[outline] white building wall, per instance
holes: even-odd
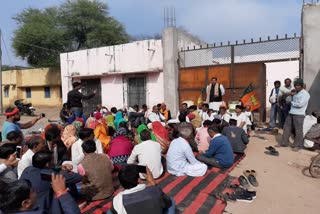
[[[82,78],[107,76],[113,73],[121,74],[146,72],[150,72],[163,70],[163,65],[162,40],[144,40],[120,45],[97,48],[67,53],[60,54],[63,101],[67,101],[67,94],[72,88],[71,84],[72,78]],[[105,77],[101,78],[105,80]]]
[[[274,86],[274,81],[278,80],[280,81],[282,86],[284,85],[284,80],[289,77],[292,81],[299,76],[299,61],[297,60],[295,61],[276,62],[272,63],[265,63],[266,65],[266,77],[267,81],[266,86],[266,103],[267,107],[271,106],[269,102],[269,96],[271,91]]]
[[[111,75],[109,76],[105,76],[101,77],[101,87],[102,105],[106,106],[110,111],[110,107],[122,108],[123,106],[124,95],[123,90],[123,79],[122,75]]]

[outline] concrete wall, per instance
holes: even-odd
[[[265,63],[266,67],[266,77],[267,81],[266,84],[266,106],[269,107],[272,105],[269,102],[269,96],[271,91],[274,87],[274,81],[279,80],[281,83],[281,85],[284,85],[284,80],[289,77],[292,81],[299,76],[299,61],[295,60],[297,61],[276,62],[270,63]]]
[[[102,103],[105,106],[110,109],[112,107],[122,108],[123,107],[124,93],[123,80],[123,76],[121,75],[116,75],[110,76],[112,75],[108,76],[105,76],[101,77]]]
[[[72,78],[77,77],[92,76],[101,77],[115,73],[120,74],[133,73],[137,73],[141,72],[144,73],[163,70],[162,49],[162,40],[144,40],[121,45],[97,48],[67,53],[60,54],[61,72],[63,95],[63,100],[66,101],[67,92],[72,89],[71,84]]]
[[[320,38],[320,3],[310,4],[304,5],[302,14],[303,34],[304,63],[303,74],[303,78],[306,84],[306,88],[309,92],[311,96],[309,103],[308,110],[307,108],[307,113],[314,111],[320,111],[320,100],[319,98],[320,92],[320,44],[319,46]]]
[[[18,87],[27,87],[46,86],[54,86],[61,85],[61,79],[60,72],[58,69],[50,68],[40,68],[38,69],[26,69],[17,71],[17,83]]]
[[[178,85],[179,77],[179,73],[178,60],[179,50],[184,49],[189,46],[194,46],[205,45],[208,43],[203,42],[197,38],[186,32],[172,27],[171,28],[167,28],[162,32],[163,48],[163,70],[164,86],[163,84],[164,90],[164,100],[171,111],[173,117],[176,115],[179,109],[179,95],[178,91],[179,83]]]

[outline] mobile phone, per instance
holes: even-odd
[[[146,167],[147,166],[137,165],[139,173],[146,173]]]
[[[45,113],[41,113],[41,117],[44,118],[45,118],[46,114],[45,116]]]
[[[21,158],[21,154],[22,148],[21,146],[17,146],[16,149],[17,158],[21,159],[19,158]]]
[[[52,179],[51,174],[42,172],[39,174],[41,175],[41,179],[47,181],[51,181]]]

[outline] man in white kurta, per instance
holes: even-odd
[[[169,173],[177,176],[181,176],[186,175],[195,177],[202,176],[206,173],[207,169],[207,165],[204,164],[198,161],[194,156],[191,147],[188,142],[184,138],[180,137],[171,142],[167,155],[167,165],[168,171]]]

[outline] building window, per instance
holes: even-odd
[[[60,85],[60,98],[62,98],[62,87]]]
[[[50,98],[51,97],[50,88],[51,87],[45,87],[44,90],[45,94],[45,98]]]
[[[31,88],[27,87],[29,88],[26,88],[26,98],[31,98]]]
[[[4,90],[4,97],[9,97],[9,87],[6,87],[5,85]]]

